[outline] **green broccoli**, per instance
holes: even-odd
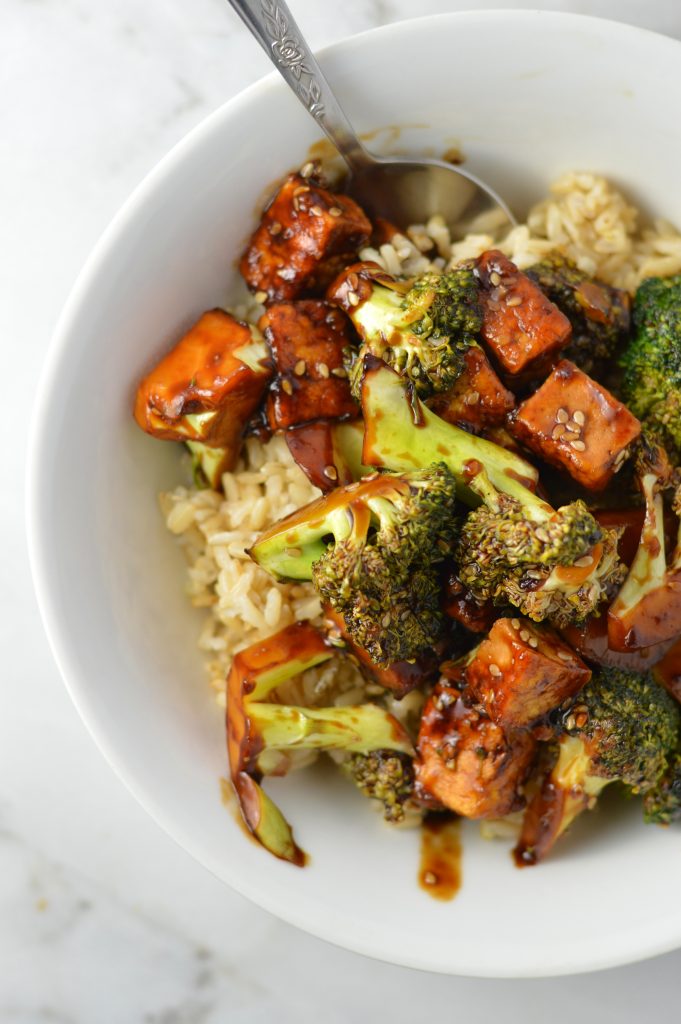
[[[312,579],[323,600],[343,616],[350,638],[367,651],[375,664],[384,665],[411,658],[434,643],[442,631],[441,588],[437,567],[452,549],[458,524],[455,512],[456,484],[448,469],[440,463],[419,471],[368,476],[362,482],[340,487],[275,524],[260,537],[248,554],[260,565],[279,579]]]
[[[646,505],[646,513],[639,545],[627,576],[615,600],[608,610],[608,638],[610,648],[619,651],[638,650],[671,639],[681,632],[681,531],[674,551],[668,563],[666,549],[663,491],[674,487],[675,478],[664,450],[644,436],[638,443],[635,458],[635,473]],[[674,499],[675,511],[681,512],[681,487],[677,487]]]
[[[642,282],[635,296],[633,310],[633,335],[621,359],[624,372],[621,388],[622,398],[647,429],[660,441],[675,459],[681,458],[681,275],[668,278],[650,278]]]
[[[525,271],[526,275],[534,281],[554,304],[569,318],[572,328],[572,339],[562,355],[592,376],[595,369],[606,366],[628,334],[630,322],[630,301],[628,293],[591,278],[577,267],[572,261],[558,253],[553,253]]]
[[[668,767],[652,789],[645,794],[643,801],[643,811],[645,823],[667,825],[681,820],[681,753],[678,749],[669,760]]]
[[[413,759],[406,754],[390,750],[375,750],[368,754],[352,754],[342,765],[344,771],[365,796],[382,802],[385,821],[392,823],[400,823],[404,818],[404,804],[412,795],[414,782]]]
[[[477,344],[482,321],[477,282],[471,268],[459,268],[443,274],[429,272],[419,277],[410,285],[397,281],[375,264],[365,263],[351,266],[332,287],[328,297],[345,309],[364,342],[352,364],[350,377],[353,394],[358,398],[361,384],[361,360],[367,352],[379,357],[414,383],[419,395],[426,397],[435,392],[449,390],[465,368],[464,355],[470,347]]]
[[[221,490],[222,474],[232,468],[233,460],[231,452],[221,448],[210,447],[198,441],[187,441],[186,445],[191,454],[192,460],[192,471],[195,486],[200,489],[212,488],[214,490]]]
[[[462,583],[481,601],[490,598],[499,604],[510,603],[534,620],[548,619],[559,625],[581,620],[593,612],[625,575],[617,554],[617,531],[601,528],[581,500],[556,510],[529,489],[537,480],[536,470],[514,453],[447,423],[424,406],[398,375],[380,361],[369,356],[364,359],[362,402],[365,420],[364,462],[398,471],[442,461],[456,479],[461,499],[471,505],[482,505],[466,518],[456,548],[457,572]]]
[[[647,794],[655,791],[677,746],[680,716],[677,704],[652,677],[614,668],[599,668],[576,698],[572,707],[563,714],[563,731],[557,743],[557,757],[542,786],[528,806],[516,855],[518,862],[524,864],[535,863],[546,855],[559,837],[583,810],[594,806],[599,793],[611,782],[622,782],[635,794]]]
[[[276,702],[274,690],[288,680],[334,656],[337,652],[321,633],[308,623],[297,623],[282,630],[265,641],[259,641],[235,656],[227,681],[227,741],[231,781],[244,819],[248,827],[263,846],[279,858],[298,864],[304,863],[304,855],[296,845],[288,822],[260,785],[263,775],[284,775],[289,768],[292,753],[301,750],[334,750],[366,755],[375,750],[413,755],[413,746],[405,730],[396,719],[376,704],[333,707],[295,707]]]

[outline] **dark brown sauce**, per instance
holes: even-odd
[[[439,813],[426,815],[422,826],[420,860],[418,878],[420,887],[433,898],[444,901],[453,900],[460,888],[462,879],[461,860],[462,854],[459,819],[449,815]]]
[[[681,701],[681,640],[678,640],[661,661],[654,669],[654,675],[675,699]]]

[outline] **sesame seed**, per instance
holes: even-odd
[[[347,372],[344,367],[336,367],[331,370],[331,374],[336,377],[341,379],[347,377]]]
[[[474,405],[478,403],[480,399],[480,395],[479,392],[474,390],[468,394],[464,398],[464,404],[469,405]]]
[[[581,713],[575,716],[575,721],[578,728],[584,728],[588,721],[588,715],[585,713]]]
[[[356,292],[351,290],[347,294],[347,300],[351,306],[357,306],[360,300],[359,296]]]
[[[512,625],[514,629],[518,630],[520,627],[520,620],[516,618],[515,618],[511,620],[511,625]]]
[[[561,436],[565,433],[565,425],[561,424],[557,424],[554,428],[552,432],[552,440],[559,440]]]
[[[571,440],[571,446],[574,450],[582,452],[586,450],[586,444],[581,440]]]
[[[586,419],[584,412],[580,410],[576,410],[573,415],[573,420],[581,426],[584,426]]]
[[[571,443],[571,442],[579,439],[579,432],[569,431],[568,429],[563,436],[563,441],[566,442]]]
[[[305,360],[301,359],[296,362],[294,368],[294,372],[297,376],[301,376],[305,374],[306,370],[306,364]]]
[[[578,436],[581,435],[582,426],[573,420],[567,424],[569,430],[575,432]]]
[[[423,876],[423,880],[426,885],[432,886],[436,884],[438,880],[437,876],[434,872],[430,871],[426,871]]]
[[[525,629],[520,630],[520,636],[522,640],[526,642],[528,641],[530,636],[529,632]]]
[[[353,272],[347,275],[347,283],[349,288],[356,291],[359,286],[359,276]]]
[[[266,291],[257,291],[254,297],[256,302],[260,303],[264,303],[267,299],[268,296]]]
[[[387,629],[390,625],[391,621],[391,617],[390,613],[386,613],[382,620],[382,626]]]
[[[490,283],[495,287],[499,286],[501,282],[501,277],[499,273],[495,271],[492,271],[489,277]]]
[[[269,227],[269,231],[271,235],[276,235],[282,232],[282,225],[278,221],[274,221]]]
[[[329,368],[327,364],[323,362],[317,364],[317,370],[322,378],[328,378],[330,373]]]
[[[338,477],[338,473],[336,467],[332,465],[329,465],[324,468],[324,472],[325,476],[335,481]]]
[[[315,204],[310,207],[310,213],[314,216],[323,216],[323,210],[319,205]]]
[[[289,275],[289,270],[285,267],[281,267],[276,270],[277,275],[282,278],[287,278]]]
[[[531,579],[540,580],[544,578],[542,573],[536,570],[531,570],[531,569],[526,572],[526,576]]]
[[[281,381],[281,386],[285,393],[289,395],[293,395],[293,387],[291,381],[287,379]]]
[[[336,206],[329,207],[329,214],[334,217],[339,217],[342,215],[342,211],[340,207]]]
[[[292,202],[292,205],[295,212],[298,212],[300,209],[299,201],[298,197],[294,195]]]
[[[294,191],[292,195],[297,196],[306,193],[310,191],[309,185],[298,186]]]
[[[592,565],[593,561],[593,557],[589,555],[586,555],[581,557],[574,562],[574,566],[580,568],[585,568]]]
[[[501,669],[494,663],[490,663],[488,667],[489,669],[489,673],[494,677],[501,677],[502,675]]]
[[[565,725],[566,729],[570,730],[574,729],[576,725],[576,721],[575,716],[571,714],[566,718]]]
[[[535,535],[540,542],[545,543],[549,543],[550,537],[547,531],[542,528],[538,528],[535,532]]]
[[[304,178],[309,178],[312,174],[315,168],[314,162],[309,161],[301,168],[300,172],[300,176]]]
[[[507,300],[506,305],[509,307],[515,307],[519,306],[522,302],[521,296],[517,295],[511,295]]]
[[[556,413],[556,417],[555,418],[558,423],[567,423],[569,417],[567,411],[563,408],[559,408]]]
[[[535,636],[530,636],[528,643],[529,643],[530,647],[534,648],[535,650],[538,646],[538,641]]]
[[[558,654],[559,659],[565,662],[572,661],[572,656],[567,652],[559,649]]]

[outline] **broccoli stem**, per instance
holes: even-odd
[[[611,617],[624,619],[645,596],[663,586],[667,572],[664,527],[664,508],[662,494],[658,492],[659,478],[653,473],[644,475],[641,481],[641,489],[644,496],[646,508],[644,523],[638,548],[626,579],[609,611]]]
[[[365,430],[362,460],[365,464],[396,470],[420,469],[437,462],[444,462],[456,480],[459,497],[470,506],[490,498],[494,488],[517,499],[534,522],[546,522],[554,515],[554,509],[529,489],[538,481],[537,471],[528,463],[513,453],[444,421],[424,405],[400,376],[385,364],[366,356],[362,389],[362,403],[365,420]]]

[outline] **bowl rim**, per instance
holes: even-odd
[[[646,933],[636,942],[626,939],[586,959],[576,950],[572,958],[519,968],[466,964],[460,969],[413,955],[396,956],[382,951],[379,943],[354,934],[340,934],[334,925],[297,910],[287,899],[272,892],[265,893],[243,881],[230,864],[218,870],[194,840],[194,835],[157,804],[142,780],[129,770],[99,718],[96,701],[91,700],[87,680],[81,677],[73,658],[74,640],[61,628],[57,597],[46,570],[46,547],[42,530],[41,471],[50,423],[49,412],[64,363],[68,362],[69,340],[75,320],[111,250],[163,179],[203,137],[211,135],[219,124],[260,96],[286,87],[274,70],[244,88],[197,122],[145,175],[121,205],[90,252],[69,293],[50,340],[35,395],[29,430],[25,487],[26,527],[30,568],[40,615],[51,651],[66,688],[88,732],[118,778],[165,833],[222,882],[263,909],[294,926],[329,943],[378,960],[427,972],[485,978],[530,978],[553,977],[617,967],[671,951],[681,946],[681,915],[677,921],[661,920],[654,934]],[[380,36],[382,41],[413,32],[419,22],[427,29],[465,23],[507,22],[516,27],[534,18],[594,31],[604,27],[612,37],[653,37],[657,46],[680,48],[681,40],[623,22],[588,15],[523,8],[449,12],[405,19],[350,35],[315,51],[323,66],[327,56]]]

